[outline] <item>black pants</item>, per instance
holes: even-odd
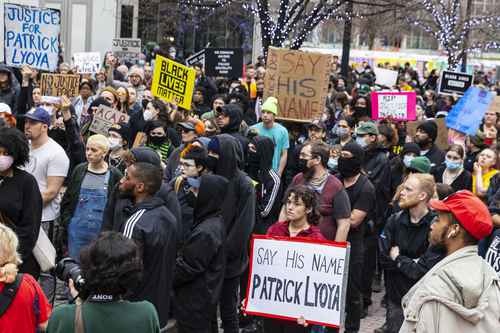
[[[398,304],[388,298],[387,305],[386,317],[387,329],[389,333],[395,333],[399,332],[404,320],[404,315],[403,310],[400,303]]]
[[[361,284],[361,289],[363,300],[364,308],[371,304],[372,284],[375,273],[377,267],[378,253],[378,235],[375,233],[369,235],[364,238],[364,254]]]
[[[348,331],[358,331],[360,328],[360,323],[363,306],[363,299],[361,290],[362,286],[362,282],[364,251],[363,238],[358,239],[350,239],[351,245],[347,290],[346,299],[346,311],[347,313],[345,323],[345,329]]]
[[[224,333],[238,333],[239,331],[238,305],[239,301],[239,294],[240,276],[236,276],[236,277],[225,279],[223,283],[220,299],[220,312]]]
[[[310,328],[301,326],[292,322],[267,318],[264,318],[264,333],[306,333],[310,332]]]

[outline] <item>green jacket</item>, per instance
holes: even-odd
[[[61,203],[61,225],[67,228],[76,209],[83,180],[87,171],[88,163],[86,162],[78,165],[73,171]],[[108,198],[109,198],[116,184],[118,184],[123,175],[117,168],[110,166],[109,169],[111,173],[108,182]]]

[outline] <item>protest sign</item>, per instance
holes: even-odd
[[[205,50],[205,73],[207,76],[231,78],[239,78],[242,76],[243,64],[243,49],[215,48],[210,48]]]
[[[140,53],[141,51],[141,39],[127,38],[114,38],[112,44],[112,51],[115,52],[136,53]]]
[[[81,53],[75,53],[73,56],[74,65],[76,66],[78,73],[96,73],[99,71],[101,64],[100,52],[83,52]]]
[[[305,238],[274,238],[255,234],[252,239],[248,289],[244,307],[247,314],[295,321],[302,316],[308,323],[333,327],[340,327],[343,320],[349,261],[349,249],[346,243],[337,243],[326,241],[318,241]]]
[[[115,124],[124,123],[128,123],[130,117],[126,114],[104,105],[100,105],[97,110],[93,114],[93,120],[89,129],[90,131],[95,133],[100,134],[107,136],[108,134],[108,130]]]
[[[469,135],[475,135],[482,121],[485,114],[493,100],[493,93],[489,91],[481,89],[477,87],[470,87],[465,93],[463,97],[452,107],[446,118],[446,123],[447,127]]]
[[[156,58],[151,91],[153,95],[162,99],[168,102],[174,103],[178,106],[188,110],[191,110],[191,103],[196,73],[194,69],[189,68],[170,59],[157,55]]]
[[[380,119],[409,120],[416,120],[416,92],[371,92],[372,110],[372,119],[376,120]]]
[[[442,150],[448,149],[448,129],[445,122],[445,118],[439,118],[434,120],[437,125],[438,129],[438,134],[437,138],[435,142],[436,146]],[[413,142],[415,137],[417,127],[425,121],[411,121],[407,123],[407,131],[406,129],[407,136],[411,141],[409,142]]]
[[[73,97],[78,96],[79,90],[80,75],[64,74],[55,74],[43,73],[41,77],[41,81],[40,86],[42,95],[49,96],[62,96]]]
[[[442,71],[441,76],[439,81],[438,92],[445,95],[454,95],[463,96],[467,90],[473,83],[473,75],[465,73],[456,72],[448,71]]]
[[[379,85],[388,87],[392,87],[397,84],[398,74],[398,72],[396,71],[386,69],[377,67],[373,68],[376,78],[376,79],[375,83]]]
[[[20,67],[24,65],[28,65],[41,70],[50,71],[55,71],[57,68],[59,52],[60,16],[60,11],[55,9],[32,7],[15,4],[6,4],[4,6],[4,39],[5,61],[8,66]]]
[[[333,58],[331,55],[270,47],[268,51],[267,68],[265,79],[264,100],[268,97],[272,96],[277,98],[279,103],[279,108],[278,117],[290,121],[309,121],[315,118],[319,118],[323,112],[326,98],[328,94],[329,74],[333,65]]]
[[[205,65],[205,49],[202,50],[194,54],[186,59],[186,65],[189,66],[193,66],[194,64],[201,63],[203,66],[204,69]]]

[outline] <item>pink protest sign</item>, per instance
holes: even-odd
[[[372,114],[372,119],[376,120],[381,119],[391,119],[404,121],[408,120],[411,121],[416,119],[416,92],[371,92]]]

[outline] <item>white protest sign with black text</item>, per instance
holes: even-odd
[[[373,69],[376,76],[376,81],[375,83],[382,86],[391,87],[395,85],[396,85],[398,77],[398,72],[393,70],[390,70],[376,67]]]
[[[84,52],[80,53],[75,53],[73,56],[73,61],[78,73],[96,73],[99,71],[101,64],[101,58],[99,52]]]
[[[192,66],[198,63],[202,63],[204,69],[205,65],[205,49],[202,50],[194,54],[187,58],[185,62],[187,66]]]
[[[8,66],[20,67],[24,65],[29,65],[40,70],[53,71],[57,69],[59,50],[59,45],[60,23],[61,22],[60,11],[49,8],[44,8],[32,7],[6,3],[4,7],[4,14],[3,18],[5,23],[4,38],[5,61]]]
[[[253,235],[248,288],[245,304],[245,312],[249,314],[268,317],[295,321],[302,316],[310,324],[315,324],[333,327],[338,327],[342,325],[348,274],[349,250],[347,243],[339,243],[313,240],[305,238],[276,238]]]

